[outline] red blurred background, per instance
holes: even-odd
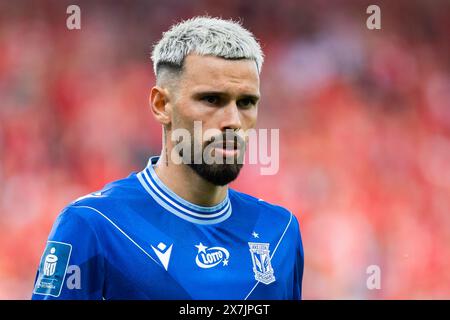
[[[449,57],[450,5],[449,1],[319,1],[168,0],[154,1],[0,1],[0,299],[28,299],[31,295],[36,269],[53,221],[61,209],[71,201],[142,168],[150,155],[160,154],[161,128],[152,118],[147,103],[149,91],[154,82],[150,57],[151,46],[175,21],[201,14],[238,19],[260,39],[267,58],[262,73],[262,95],[258,128],[280,128],[280,172],[274,176],[260,176],[258,166],[245,166],[233,188],[290,208],[300,220],[305,252],[304,299],[385,299],[450,298],[450,61]],[[81,30],[68,30],[66,9],[72,3],[81,7]],[[368,30],[366,9],[372,3],[381,7],[381,30]],[[369,265],[378,265],[381,271],[381,289],[369,290],[366,285]]]

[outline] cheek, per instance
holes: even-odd
[[[178,101],[177,105],[173,109],[172,117],[173,125],[173,129],[185,129],[189,131],[192,143],[197,143],[201,145],[208,139],[204,139],[204,131],[208,129],[210,124],[207,120],[212,118],[212,115],[204,110],[204,106],[199,105],[194,102],[190,102]],[[201,131],[196,133],[195,130],[195,122],[200,120],[200,128],[197,122],[197,130],[201,129]]]
[[[252,128],[256,126],[257,117],[258,113],[258,108],[254,108],[252,109],[243,111],[242,116],[242,124],[244,128],[244,129],[248,129]]]
[[[177,101],[176,105],[174,105],[172,113],[172,117],[173,123],[175,128],[181,128],[192,129],[194,120],[197,120],[199,116],[198,113],[197,108],[192,102],[181,100]]]
[[[208,108],[200,101],[193,100],[188,98],[183,98],[178,101],[176,108],[179,116],[191,122],[195,120],[204,120],[211,115],[214,110],[213,108]]]
[[[184,128],[185,126],[182,119],[184,118],[179,114],[177,109],[175,107],[172,112],[171,118],[172,122],[172,129]]]

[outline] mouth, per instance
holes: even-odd
[[[221,148],[229,150],[235,149],[240,149],[241,145],[242,144],[238,141],[234,140],[219,140],[221,141],[213,142],[211,144],[213,148]]]
[[[241,144],[240,143],[233,140],[223,140],[225,141],[221,141],[213,143],[212,143],[211,147],[217,152],[221,153],[224,157],[230,157],[235,156],[239,153],[241,148]]]

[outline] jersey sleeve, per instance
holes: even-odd
[[[86,209],[69,206],[61,212],[54,224],[39,264],[32,295],[32,300],[44,300],[61,299],[65,300],[92,299],[102,299],[104,272],[104,258],[98,237],[93,227],[88,221],[89,215]]]
[[[302,284],[304,265],[304,255],[302,239],[299,224],[297,219],[294,215],[294,224],[296,231],[296,250],[295,254],[294,277],[294,285],[293,300],[302,300]]]

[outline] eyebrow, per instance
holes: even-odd
[[[217,96],[224,97],[229,96],[229,94],[225,92],[217,91],[198,91],[200,92],[196,92],[191,95],[195,98],[198,98],[211,95],[212,96]],[[256,103],[260,98],[260,96],[256,94],[250,94],[247,93],[239,95],[239,99],[243,99],[248,98],[254,100]]]

